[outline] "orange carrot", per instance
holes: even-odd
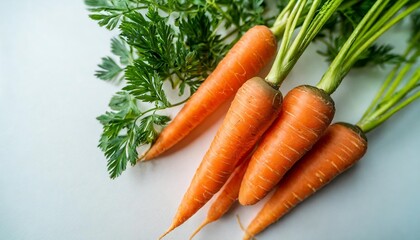
[[[212,196],[220,190],[234,170],[237,162],[245,156],[255,145],[257,141],[272,123],[280,110],[282,98],[280,92],[269,85],[262,78],[254,77],[246,82],[239,90],[232,103],[223,122],[197,170],[189,188],[185,194],[172,223],[167,232],[162,237],[175,228],[184,222],[203,206]]]
[[[193,233],[190,238],[191,239],[204,227],[210,223],[215,221],[222,217],[231,207],[237,200],[238,198],[240,185],[245,172],[248,165],[248,161],[250,156],[248,156],[246,160],[241,163],[235,170],[232,175],[229,179],[224,186],[216,199],[210,207],[207,214],[206,218],[200,226]]]
[[[358,127],[350,124],[342,123],[337,123],[330,126],[322,137],[316,144],[286,175],[271,198],[266,203],[261,210],[246,229],[246,236],[242,239],[246,240],[249,239],[257,234],[279,219],[299,203],[311,195],[324,186],[334,178],[357,162],[365,153],[367,149],[367,140],[362,130]]]
[[[270,62],[276,51],[277,47],[277,41],[273,33],[268,27],[259,25],[254,27],[247,31],[233,47],[219,64],[187,102],[182,109],[169,125],[163,130],[156,141],[143,157],[144,160],[149,160],[154,158],[166,151],[185,137],[206,118],[213,112],[223,103],[233,96],[244,82],[258,74],[264,66]]]
[[[333,101],[328,94],[317,88],[305,85],[296,88],[292,90],[285,96],[280,115],[267,132],[259,144],[252,157],[240,188],[239,201],[242,205],[247,205],[254,204],[264,197],[281,179],[284,175],[292,166],[297,161],[304,155],[321,136],[332,120],[335,110]]]

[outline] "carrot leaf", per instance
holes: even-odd
[[[116,63],[114,59],[108,56],[109,57],[106,57],[102,58],[102,63],[98,65],[101,68],[95,72],[95,76],[100,79],[103,80],[108,81],[121,82],[122,78],[119,77],[123,71],[123,68],[122,68]]]
[[[108,161],[108,171],[112,179],[119,176],[130,162],[133,166],[137,161],[137,148],[154,142],[162,128],[170,121],[164,110],[184,103],[216,66],[220,60],[243,33],[256,24],[266,24],[272,19],[266,15],[265,1],[261,0],[217,0],[213,1],[199,0],[194,1],[174,0],[84,0],[90,15],[88,16],[102,27],[116,32],[118,36],[111,39],[111,56],[104,57],[95,74],[99,79],[122,85],[120,91],[113,96],[109,104],[110,110],[97,117],[103,129],[98,146],[104,153]],[[178,92],[183,100],[174,103],[168,99],[165,89],[167,86]]]

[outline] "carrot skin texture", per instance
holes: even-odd
[[[180,141],[185,137],[196,127],[222,104],[232,97],[247,80],[257,75],[265,65],[269,63],[275,54],[277,47],[277,41],[271,30],[265,26],[259,25],[248,30],[232,48],[214,70],[191,97],[170,124],[162,131],[157,140],[147,152],[142,160],[149,160],[158,156]]]
[[[313,194],[327,184],[333,179],[361,159],[367,150],[367,140],[360,128],[346,123],[337,123],[330,126],[322,137],[306,155],[287,173],[285,177],[280,183],[276,191],[263,207],[247,228],[246,235],[243,239],[247,240],[259,233],[270,225],[278,220],[299,203]]]
[[[256,203],[270,192],[281,179],[288,170],[311,148],[324,132],[332,121],[335,111],[334,103],[330,96],[321,90],[311,86],[303,85],[293,89],[285,96],[280,115],[266,133],[254,153],[251,159],[242,183],[239,195],[239,202],[243,205],[251,205]]]
[[[184,222],[196,212],[216,193],[220,190],[236,167],[239,160],[243,158],[255,145],[257,141],[272,123],[280,110],[282,99],[281,93],[270,86],[261,78],[254,77],[246,82],[239,90],[232,103],[223,122],[198,168],[188,189],[183,198],[168,232]]]
[[[215,200],[210,207],[207,214],[206,218],[203,222],[191,236],[190,239],[192,239],[204,226],[221,218],[231,207],[237,200],[238,198],[240,185],[246,170],[248,163],[249,158],[248,158],[238,166],[232,174],[232,175],[223,187]]]

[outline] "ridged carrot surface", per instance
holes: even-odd
[[[249,205],[254,204],[267,195],[281,179],[284,175],[313,145],[321,136],[332,121],[335,110],[333,101],[328,94],[317,88],[310,86],[303,85],[293,89],[285,96],[280,115],[267,132],[256,149],[251,159],[242,183],[239,195],[239,202],[243,205]]]
[[[239,90],[232,103],[223,122],[211,144],[195,174],[191,183],[180,205],[168,232],[181,224],[195,213],[216,193],[220,190],[236,167],[239,160],[243,158],[255,145],[257,141],[272,123],[280,110],[282,99],[280,92],[276,90],[266,83],[262,78],[254,77],[246,82]]]
[[[148,160],[153,159],[173,146],[185,137],[207,117],[212,113],[223,103],[233,96],[245,81],[257,75],[262,69],[267,64],[271,61],[276,52],[277,46],[277,41],[271,30],[265,26],[259,25],[248,30],[232,48],[219,64],[187,102],[170,124],[162,131],[157,140],[152,146],[143,158],[143,160]]]
[[[254,236],[282,217],[290,210],[302,201],[313,194],[328,183],[334,178],[357,162],[365,153],[367,149],[367,140],[362,131],[357,127],[349,124],[341,123],[337,123],[330,126],[320,140],[314,146],[286,175],[284,179],[280,182],[276,191],[249,225],[246,230],[246,235],[243,240],[247,240]]]
[[[248,163],[249,157],[239,165],[232,174],[232,175],[223,187],[215,200],[210,207],[207,214],[206,218],[198,228],[193,233],[190,238],[191,239],[206,225],[219,219],[226,213],[237,200],[238,198],[240,185],[246,170]]]

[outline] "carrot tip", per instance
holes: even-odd
[[[192,240],[195,235],[204,227],[211,222],[211,220],[210,222],[207,218],[193,233],[190,237],[189,240]]]
[[[244,235],[243,240],[250,240],[255,239],[254,237],[249,234],[243,225],[240,219],[239,215],[236,215],[237,221],[241,230],[245,233],[245,237]]]
[[[161,240],[163,238],[175,228],[174,226],[171,226],[168,230],[159,237],[158,240]]]

